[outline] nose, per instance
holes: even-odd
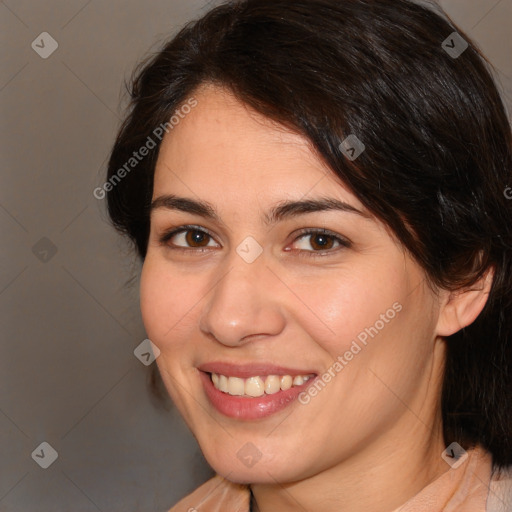
[[[285,318],[282,303],[279,299],[279,281],[267,266],[263,254],[252,263],[248,263],[235,253],[229,261],[228,268],[213,286],[211,291],[204,300],[199,323],[200,330],[223,345],[232,347],[241,346],[258,337],[258,338],[278,335],[285,327]]]

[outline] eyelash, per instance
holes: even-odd
[[[308,235],[325,235],[332,239],[339,244],[339,247],[335,249],[330,249],[323,252],[321,251],[297,250],[301,256],[310,257],[315,257],[328,256],[334,253],[337,253],[339,249],[347,248],[351,247],[351,242],[328,230],[324,229],[307,229],[307,228],[299,232],[299,233],[292,243],[294,243]],[[159,239],[159,243],[172,250],[180,250],[189,252],[189,251],[202,253],[207,252],[209,248],[197,248],[176,246],[168,243],[173,236],[190,231],[194,231],[202,233],[213,239],[215,238],[207,231],[205,229],[198,226],[190,225],[185,225],[178,228],[174,228],[162,234]]]

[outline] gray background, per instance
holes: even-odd
[[[93,198],[92,189],[102,184],[106,159],[123,112],[122,84],[142,57],[189,19],[198,16],[213,4],[202,0],[153,0],[149,2],[130,0],[50,0],[6,0],[0,2],[1,67],[0,72],[1,157],[0,228],[2,236],[0,259],[0,454],[0,510],[5,512],[116,511],[163,511],[211,475],[193,438],[175,412],[154,408],[146,389],[147,368],[132,353],[145,337],[138,308],[137,281],[129,288],[124,283],[140,270],[138,263],[107,223],[104,201]],[[499,85],[511,113],[512,81],[512,0],[443,0],[440,5],[477,43],[496,67]],[[47,60],[40,57],[30,45],[43,32],[48,32],[58,43],[58,48]],[[44,441],[58,451],[58,459],[47,469],[42,469],[30,455]]]

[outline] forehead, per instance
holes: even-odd
[[[353,196],[313,150],[309,141],[305,137],[282,126],[254,111],[226,90],[211,85],[202,87],[193,94],[198,104],[163,138],[155,171],[154,196],[162,193],[181,192],[209,197],[216,202],[221,199],[245,201],[255,197],[292,198],[296,199],[311,194],[329,194],[342,200],[350,198],[355,207],[362,204]]]

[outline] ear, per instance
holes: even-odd
[[[475,283],[472,287],[451,292],[445,290],[440,296],[441,301],[439,315],[437,325],[437,336],[449,336],[455,333],[474,322],[483,309],[487,301],[494,275],[494,268],[490,267],[480,280]]]

